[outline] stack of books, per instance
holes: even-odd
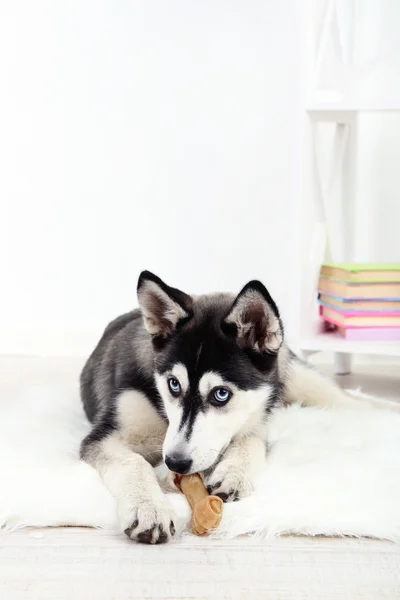
[[[339,263],[335,264],[324,264],[321,268],[318,287],[318,300],[320,307],[320,314],[325,322],[328,329],[335,329],[344,337],[351,340],[400,340],[400,263],[371,263],[348,264]]]

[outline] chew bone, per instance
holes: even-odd
[[[185,496],[192,510],[192,532],[199,536],[207,534],[209,530],[216,528],[219,524],[222,518],[223,504],[222,499],[216,496],[210,496],[207,491],[200,475],[198,473],[189,475],[175,475],[175,483],[181,490]]]

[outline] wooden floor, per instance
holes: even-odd
[[[343,376],[334,376],[332,367],[326,366],[320,367],[321,371],[333,377],[340,387],[347,389],[353,389],[360,388],[363,392],[397,401],[400,401],[400,361],[398,365],[359,365],[352,374]]]
[[[129,540],[97,531],[65,528],[15,533],[1,537],[0,558],[0,599],[5,600],[68,600],[114,600],[154,598],[199,598],[296,599],[362,599],[400,598],[400,561],[399,548],[392,544],[369,540],[362,541],[319,538],[285,538],[268,541],[248,539],[221,542],[192,538],[165,546],[132,545]]]
[[[400,547],[390,543],[370,540],[289,537],[275,540],[263,540],[247,538],[230,541],[213,541],[191,537],[163,546],[134,545],[125,537],[88,529],[64,528],[60,529],[26,530],[0,534],[0,600],[113,600],[156,598],[161,599],[195,598],[200,599],[227,598],[300,600],[305,599],[321,600],[400,599]],[[69,381],[78,374],[82,361],[46,361],[42,359],[0,359],[0,402],[7,402],[7,393],[20,385],[22,381],[38,384],[49,382],[49,373],[60,382]],[[400,399],[400,377],[398,367],[360,367],[355,375],[340,378],[339,383],[345,387],[362,387],[363,391]]]

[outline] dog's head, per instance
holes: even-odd
[[[173,471],[181,473],[204,471],[215,463],[236,434],[253,432],[264,421],[269,401],[276,392],[277,356],[283,341],[283,329],[277,307],[264,286],[258,281],[249,282],[236,297],[226,294],[218,294],[193,297],[167,285],[152,273],[146,271],[141,274],[138,284],[138,296],[145,325],[151,335],[156,355],[156,383],[163,401],[169,425],[164,444],[163,453],[166,464]]]

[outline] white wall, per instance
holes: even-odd
[[[357,194],[360,208],[355,230],[355,237],[354,258],[358,261],[365,261],[400,262],[400,256],[400,113],[387,113],[383,115],[371,113],[363,115],[359,120],[359,134],[358,139],[359,149]]]
[[[38,0],[3,0],[0,6],[0,195],[1,209],[0,232],[1,287],[0,302],[0,352],[86,354],[106,321],[135,305],[135,285],[140,269],[151,269],[172,284],[193,292],[238,288],[252,277],[262,278],[290,318],[292,305],[298,301],[290,292],[294,254],[297,250],[295,197],[299,190],[298,132],[300,100],[298,90],[299,62],[295,0],[169,0],[69,0],[65,2]]]
[[[359,212],[356,228],[355,260],[360,261],[400,261],[400,237],[399,233],[400,215],[400,112],[378,113],[362,113],[359,118],[358,155],[358,203],[362,208]],[[373,104],[378,99],[385,99],[387,103],[400,105],[400,2],[396,0],[357,0],[356,13],[356,39],[354,60],[358,68],[358,92],[365,102]]]

